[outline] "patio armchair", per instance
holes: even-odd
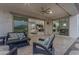
[[[35,42],[33,42],[33,54],[43,54],[50,55],[54,54],[54,51],[53,42],[55,38],[55,35],[53,35],[45,39],[39,39],[39,41]]]

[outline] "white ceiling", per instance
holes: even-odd
[[[65,3],[61,4],[60,2],[60,4],[50,3],[25,3],[27,4],[23,3],[15,3],[17,4],[12,3],[8,4],[9,3],[5,4],[0,4],[0,7],[4,8],[9,11],[12,12],[23,14],[29,16],[43,19],[54,19],[62,17],[65,17],[70,15],[74,15],[78,13],[78,11],[76,7],[75,8],[75,4],[69,3]],[[47,8],[52,8],[50,9],[54,12],[51,14],[41,14],[40,12],[40,8],[42,7]]]

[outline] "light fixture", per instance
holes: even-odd
[[[49,12],[49,14],[52,14],[53,13],[50,9]]]
[[[40,9],[40,13],[45,14],[52,14],[53,12],[51,8],[49,8],[41,7]]]
[[[65,24],[64,22],[63,26],[67,26],[66,22]]]
[[[56,26],[59,26],[59,23],[56,23]]]

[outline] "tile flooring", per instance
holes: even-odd
[[[79,39],[77,39],[71,46],[67,51],[65,54],[68,55],[79,55]]]
[[[64,53],[68,50],[66,49],[70,49],[69,48],[75,41],[76,40],[70,37],[66,36],[64,36],[56,35],[56,37],[54,41],[55,54],[58,55],[64,55]],[[32,52],[33,42],[34,42],[38,40],[38,38],[43,37],[44,38],[48,37],[48,35],[42,36],[44,35],[41,35],[37,36],[31,36],[30,39],[31,37],[30,46],[23,47],[18,49],[18,54],[21,55],[32,55],[33,53],[32,54],[33,50]]]

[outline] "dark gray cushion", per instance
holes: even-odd
[[[18,37],[16,33],[10,33],[9,36],[11,36],[7,39],[10,40],[18,39]]]

